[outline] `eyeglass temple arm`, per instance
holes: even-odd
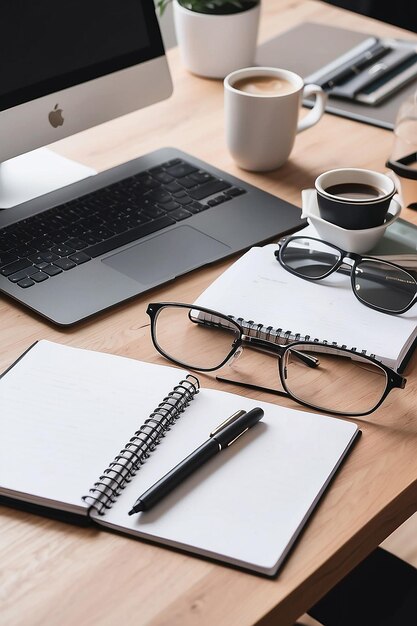
[[[288,347],[278,345],[266,340],[246,335],[242,335],[241,339],[243,344],[247,344],[256,349],[263,350],[269,353],[281,356]],[[308,366],[312,368],[319,366],[319,359],[310,355],[306,354],[295,349],[291,349],[291,354]]]

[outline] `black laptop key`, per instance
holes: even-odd
[[[185,209],[181,207],[181,208],[171,212],[170,215],[172,217],[177,221],[180,221],[187,218],[191,216],[191,213]]]
[[[60,257],[65,257],[75,252],[76,250],[70,247],[63,244],[62,245],[58,245],[51,248],[51,253],[56,255]]]
[[[193,213],[198,213],[208,208],[208,206],[201,203],[197,201],[193,201],[192,203],[187,205],[187,210]]]
[[[17,260],[18,260],[18,255],[17,255],[13,252],[7,252],[3,253],[0,253],[0,267],[2,267],[8,264]]]
[[[58,274],[62,273],[62,269],[54,265],[50,265],[48,266],[43,268],[43,272],[44,272],[50,276],[54,276]]]
[[[146,198],[153,201],[161,203],[168,202],[171,200],[171,195],[167,192],[162,189],[157,189],[159,190],[154,189],[156,190],[153,190],[147,194]]]
[[[49,264],[53,262],[55,260],[59,258],[59,256],[49,251],[44,251],[46,252],[41,252],[31,255],[28,257],[30,261],[34,264],[38,266],[41,264],[45,263]]]
[[[190,176],[186,176],[180,179],[180,183],[184,188],[189,189],[195,187],[199,184],[200,181],[197,181]]]
[[[82,264],[92,259],[91,258],[91,257],[83,252],[84,251],[81,251],[69,256],[69,259],[78,265]]]
[[[36,273],[31,275],[31,279],[38,283],[42,282],[48,279],[49,278],[48,274],[45,273],[41,271],[39,271]]]
[[[179,183],[174,180],[175,181],[167,185],[163,185],[165,190],[171,192],[169,193],[174,193],[179,191],[183,189],[183,188]]]
[[[200,170],[191,174],[189,178],[195,181],[200,184],[215,180],[213,176],[206,172]]]
[[[166,172],[175,178],[180,178],[197,171],[197,168],[188,163],[184,162],[180,162],[180,163],[171,167],[167,168]]]
[[[13,274],[8,277],[11,282],[16,283],[22,279],[36,273],[38,270],[36,267],[32,266],[27,268],[26,268],[17,272]]]
[[[166,212],[170,212],[178,208],[179,208],[180,204],[177,202],[172,200],[172,201],[162,204],[163,208]]]
[[[130,230],[115,236],[107,240],[91,246],[85,249],[84,252],[94,258],[101,255],[116,249],[126,244],[131,243],[144,237],[160,230],[175,223],[174,219],[168,216],[164,216],[142,225],[140,225]]]
[[[7,265],[1,269],[1,274],[4,276],[8,276],[28,267],[32,266],[32,262],[26,258],[25,258],[14,262]]]
[[[68,258],[61,258],[54,261],[54,265],[66,271],[76,267],[76,263],[75,263]]]
[[[75,250],[81,250],[87,246],[86,242],[83,240],[77,237],[73,237],[64,242],[64,246],[65,245],[74,249]]]
[[[206,198],[211,195],[230,188],[232,186],[224,180],[215,180],[203,184],[199,187],[189,190],[189,194],[192,198],[196,200],[200,200]]]
[[[27,278],[24,278],[17,283],[20,287],[25,288],[31,287],[32,286],[36,284],[31,278],[25,277]]]
[[[243,194],[247,192],[243,189],[241,188],[231,187],[227,192],[229,196],[235,197]]]
[[[176,202],[177,202],[181,205],[187,205],[192,203],[193,201],[194,200],[190,197],[186,195],[180,198],[176,198]]]

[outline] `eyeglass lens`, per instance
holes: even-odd
[[[318,279],[327,275],[337,264],[340,260],[341,256],[337,250],[323,242],[308,238],[302,238],[289,239],[281,252],[281,260],[284,265],[302,277],[313,279]]]
[[[402,268],[394,266],[377,259],[368,259],[357,262],[353,280],[353,286],[356,295],[363,303],[387,312],[396,313],[403,311],[411,304],[417,293],[417,282],[411,274]],[[283,265],[301,277],[308,279],[318,279],[323,278],[333,271],[342,258],[339,251],[326,243],[309,238],[301,238],[289,239],[281,252],[281,261]]]
[[[354,286],[357,297],[364,302],[393,313],[401,311],[409,306],[416,294],[417,284],[414,278],[406,271],[377,260],[364,260],[357,264],[354,277]]]
[[[205,370],[214,369],[221,366],[233,349],[234,343],[240,336],[240,328],[226,318],[222,318],[191,308],[171,305],[161,309],[158,313],[154,330],[156,343],[167,357],[179,362],[192,369]]]
[[[341,410],[340,399],[344,398],[342,410],[345,415],[366,413],[376,407],[383,395],[387,386],[387,375],[384,369],[373,363],[360,355],[342,351],[330,346],[304,344],[300,343],[286,351],[282,365],[286,389],[297,399],[318,409],[337,412]],[[308,367],[294,354],[294,350],[305,353],[319,359],[318,367]]]

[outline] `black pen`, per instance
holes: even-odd
[[[331,89],[337,85],[358,74],[362,70],[372,63],[386,54],[390,52],[390,48],[379,42],[377,42],[365,52],[341,66],[317,82],[324,90]]]
[[[222,423],[211,433],[208,439],[139,497],[129,512],[129,515],[151,509],[155,505],[186,478],[212,457],[229,446],[252,427],[257,424],[264,414],[261,408],[257,407],[247,412],[241,409]]]

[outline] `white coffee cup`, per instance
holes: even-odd
[[[235,162],[243,169],[254,171],[268,171],[278,168],[286,162],[292,150],[296,134],[316,124],[321,118],[324,112],[327,96],[318,85],[304,85],[303,80],[300,76],[288,70],[270,67],[249,67],[232,72],[224,79],[226,143]],[[238,81],[251,78],[266,77],[278,79],[275,83],[283,82],[286,87],[283,91],[267,91],[263,93],[249,93],[235,87]],[[313,95],[317,97],[312,110],[299,121],[299,116],[302,99]]]

